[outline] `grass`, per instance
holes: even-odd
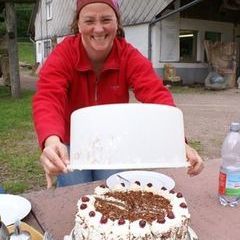
[[[33,190],[41,189],[45,184],[45,179],[43,170],[39,163],[39,159],[40,153],[34,131],[31,115],[31,101],[33,93],[32,91],[22,91],[22,97],[19,99],[13,99],[9,88],[0,86],[0,162],[0,184],[8,194],[9,193],[17,194]],[[34,65],[35,61],[35,45],[31,42],[18,42],[19,61],[25,64]]]
[[[189,139],[188,144],[193,148],[201,155],[201,154],[203,151],[203,146],[200,141],[195,140],[191,139]]]
[[[35,63],[35,45],[31,42],[18,42],[19,61],[27,64],[34,65]]]
[[[31,99],[34,92],[28,91],[22,91],[22,98],[18,100],[11,98],[9,89],[5,87],[0,87],[0,130],[0,173],[1,171],[0,181],[6,192],[16,194],[26,192],[33,189],[40,189],[45,183],[43,171],[38,161],[40,154],[35,137],[31,115]]]
[[[170,93],[177,94],[186,94],[190,93],[193,94],[191,93],[205,94],[211,92],[207,90],[202,86],[198,85],[195,86],[193,85],[191,86],[172,86],[168,89],[172,92]]]

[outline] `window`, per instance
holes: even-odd
[[[44,42],[44,58],[46,58],[49,54],[51,51],[51,40],[47,40],[45,41]]]
[[[218,41],[221,42],[221,33],[217,32],[205,32],[205,40],[208,40],[214,43]]]
[[[180,44],[180,62],[196,62],[197,50],[197,37],[198,33],[197,31],[187,30],[180,30],[179,40]]]
[[[51,20],[52,18],[52,0],[46,0],[46,20]]]

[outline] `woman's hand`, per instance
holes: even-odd
[[[186,155],[188,162],[189,160],[190,165],[187,173],[191,176],[193,176],[197,175],[203,170],[204,166],[202,158],[199,156],[198,152],[187,144],[186,145]]]
[[[54,177],[62,173],[67,173],[68,171],[67,166],[69,163],[69,158],[67,148],[62,142],[61,144],[60,138],[57,136],[51,136],[46,139],[45,143],[45,147],[40,157],[40,161],[44,169],[46,176],[47,184],[47,188],[51,188],[53,184],[53,181]]]

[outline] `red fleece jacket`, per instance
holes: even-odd
[[[39,79],[37,83],[37,90],[33,100],[33,115],[35,127],[40,145],[43,149],[45,139],[51,135],[58,135],[64,143],[69,144],[70,136],[70,115],[74,110],[85,107],[95,105],[117,103],[125,103],[129,102],[129,89],[132,88],[136,97],[140,102],[147,103],[154,103],[171,105],[175,106],[171,93],[163,86],[163,82],[155,72],[150,61],[144,57],[144,56],[124,39],[115,38],[112,50],[105,62],[102,70],[98,78],[95,74],[92,65],[82,44],[80,34],[66,38],[55,48],[46,61],[41,70]]]

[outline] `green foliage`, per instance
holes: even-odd
[[[0,14],[2,14],[5,7],[5,3],[0,3]]]
[[[16,9],[17,27],[17,35],[19,39],[23,39],[28,40],[29,37],[28,32],[28,27],[30,22],[32,11],[34,4],[16,4]],[[6,28],[3,15],[4,4],[0,3],[0,36],[5,34],[6,30]]]
[[[16,4],[16,9],[17,25],[17,32],[18,38],[23,38],[28,39],[29,36],[28,35],[27,30],[28,32],[28,27],[30,22],[31,14],[32,14],[33,4]]]
[[[1,3],[0,6],[0,37],[4,35],[6,31],[6,28],[4,20],[5,20],[3,14],[3,10],[1,10]]]

